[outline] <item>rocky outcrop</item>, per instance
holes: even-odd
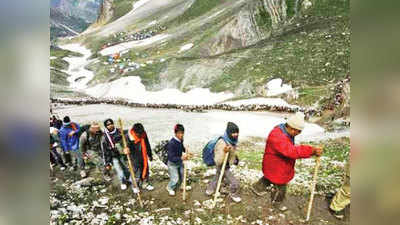
[[[103,1],[100,8],[99,15],[97,19],[96,23],[103,24],[107,23],[108,22],[112,19],[114,13],[113,4],[113,0],[103,0]]]
[[[208,55],[214,55],[223,53],[234,49],[248,46],[256,43],[264,38],[268,37],[269,33],[259,27],[256,22],[256,17],[259,12],[261,6],[260,2],[256,1],[250,1],[245,5],[243,6],[241,10],[232,17],[231,17],[229,22],[224,25],[216,35],[209,41],[208,50]]]
[[[102,0],[87,0],[83,1],[71,0],[51,0],[50,4],[51,8],[55,8],[63,12],[65,15],[74,17],[82,19],[86,22],[89,23],[93,23],[96,19],[98,15],[98,10],[101,4]]]

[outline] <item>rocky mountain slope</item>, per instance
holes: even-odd
[[[97,19],[99,12],[99,8],[102,4],[102,0],[87,0],[83,1],[75,0],[50,0],[50,25],[51,41],[59,37],[73,36],[77,35],[83,31],[91,24]]]
[[[82,43],[93,52],[92,59],[97,58],[87,67],[94,72],[94,79],[89,82],[89,86],[116,80],[123,77],[139,76],[147,90],[158,91],[167,88],[176,88],[184,92],[200,87],[209,89],[214,92],[229,92],[234,94],[236,98],[243,98],[267,96],[266,89],[267,82],[275,78],[282,78],[284,84],[289,83],[295,90],[295,98],[282,97],[294,104],[309,106],[318,106],[324,103],[323,99],[328,98],[333,94],[331,90],[337,82],[349,75],[350,41],[349,0],[318,1],[308,0],[251,0],[247,1],[241,0],[232,1],[224,0],[173,0],[161,1],[149,0],[131,1],[125,0],[117,1],[108,2],[112,7],[104,7],[100,18],[107,18],[104,23],[90,28],[72,41]],[[118,8],[119,3],[129,5],[132,10]],[[112,54],[119,54],[118,59],[110,61]],[[122,10],[125,14],[115,19],[116,14],[121,15]]]

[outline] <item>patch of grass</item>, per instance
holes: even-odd
[[[50,56],[53,57],[58,57],[50,60],[50,67],[52,67],[50,70],[50,82],[53,84],[62,85],[66,86],[70,84],[67,80],[68,74],[62,71],[63,70],[67,70],[70,64],[66,61],[62,59],[65,57],[69,57],[73,56],[78,57],[84,56],[83,55],[79,53],[66,50],[56,47],[51,47],[50,50]]]
[[[107,43],[110,38],[111,40],[111,36],[107,38],[100,38],[92,36],[85,39],[83,43],[84,43],[85,46],[91,50],[93,54],[92,55],[90,58],[91,59],[96,58],[99,56],[98,51],[100,51],[103,45]]]
[[[236,89],[240,83],[246,80],[256,87],[264,84],[269,80],[275,78],[282,78],[285,83],[290,82],[294,87],[309,86],[307,87],[326,85],[344,78],[350,71],[350,28],[348,18],[341,17],[331,18],[332,22],[328,25],[322,22],[316,25],[311,25],[295,32],[291,32],[264,43],[259,43],[258,46],[242,51],[240,55],[235,53],[232,57],[241,57],[240,61],[232,67],[227,67],[221,76],[215,79],[209,86],[211,90],[217,92]]]
[[[114,11],[113,16],[111,20],[112,21],[114,21],[128,13],[128,12],[132,10],[132,5],[133,1],[131,0],[114,0],[113,3],[113,7]]]
[[[272,24],[272,22],[271,18],[269,14],[265,9],[264,7],[260,7],[259,13],[255,16],[256,22],[256,23],[259,27],[266,28],[270,28]]]
[[[159,83],[160,79],[159,75],[166,67],[167,63],[165,62],[155,62],[152,64],[146,64],[146,66],[133,71],[127,72],[129,73],[124,74],[124,78],[126,76],[138,76],[142,79],[142,83],[146,86],[151,86],[155,84],[155,83]]]
[[[239,160],[245,162],[249,169],[256,169],[261,170],[261,168],[264,152],[264,148],[265,140],[263,139],[259,139],[257,140],[253,140],[242,142],[239,144],[238,149],[239,149],[238,154]]]
[[[62,70],[67,70],[69,66],[69,63],[66,61],[62,59],[58,58],[56,59],[51,59],[50,62],[50,67],[57,68],[55,69]]]
[[[66,73],[56,69],[50,69],[50,83],[55,84],[67,86],[69,85],[67,78],[69,75]]]
[[[348,160],[349,159],[350,147],[350,139],[346,137],[347,138],[342,138],[329,141],[325,144],[324,145],[324,156],[326,156],[334,160],[343,162]]]
[[[294,16],[295,14],[295,4],[296,0],[287,0],[286,3],[287,7],[286,14],[287,12],[287,17],[290,18]]]
[[[168,22],[168,27],[171,27],[180,25],[186,23],[191,20],[200,16],[201,16],[214,8],[218,5],[222,4],[228,0],[196,0],[184,13],[171,21]]]
[[[51,46],[50,49],[50,56],[54,57],[61,58],[65,57],[70,56],[82,57],[84,55],[80,54],[82,53],[74,52],[67,50],[56,47]]]
[[[340,15],[348,16],[350,13],[350,0],[319,0],[317,1],[313,1],[313,5],[310,9],[310,12],[306,13],[316,16],[321,17],[333,16]]]
[[[289,103],[295,104],[301,106],[308,106],[312,105],[317,102],[320,102],[323,98],[321,97],[328,96],[330,93],[329,87],[325,86],[315,86],[313,87],[302,87],[298,90],[299,94],[299,98]]]

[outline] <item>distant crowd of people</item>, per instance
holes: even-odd
[[[168,104],[161,104],[139,103],[130,102],[126,100],[122,99],[102,98],[96,98],[88,97],[86,98],[73,99],[59,98],[50,98],[51,103],[58,104],[88,105],[91,104],[109,104],[126,106],[133,107],[138,107],[160,109],[176,109],[185,111],[190,112],[203,112],[207,110],[213,110],[236,111],[264,111],[284,113],[292,113],[304,110],[304,113],[307,119],[312,116],[320,116],[322,112],[316,109],[307,109],[305,110],[298,107],[280,106],[260,104],[252,104],[246,105],[234,106],[227,104],[200,105],[190,105]]]
[[[122,32],[117,33],[113,35],[113,39],[102,47],[102,48],[106,48],[115,45],[125,42],[132,41],[142,40],[153,37],[154,36],[158,34],[167,29],[165,26],[159,24],[155,24],[155,25],[149,28],[136,32],[132,33]]]

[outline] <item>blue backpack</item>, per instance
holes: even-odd
[[[220,136],[221,137],[218,137],[209,141],[205,146],[203,149],[202,158],[203,158],[203,162],[208,166],[212,166],[216,165],[214,159],[214,150],[215,146],[219,139],[224,138]]]

